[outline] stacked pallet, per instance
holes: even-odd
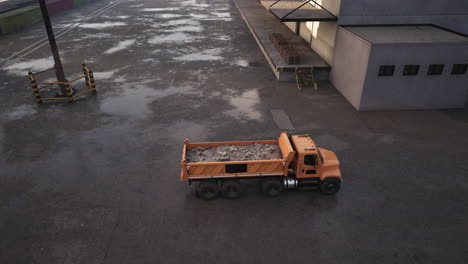
[[[300,64],[300,57],[297,51],[294,47],[290,46],[288,42],[284,36],[282,34],[278,33],[269,33],[269,38],[272,43],[278,51],[279,53],[287,64]]]
[[[278,50],[279,46],[286,45],[288,45],[288,43],[286,39],[282,34],[278,33],[269,33],[269,39]]]

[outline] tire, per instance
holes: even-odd
[[[240,197],[241,193],[241,185],[239,180],[237,179],[226,179],[222,181],[222,183],[221,192],[223,197],[229,199],[236,199]]]
[[[278,178],[267,178],[261,181],[261,190],[263,194],[269,197],[276,197],[280,195],[282,193],[283,189],[282,183],[280,179]]]
[[[333,177],[329,178],[327,178],[322,181],[320,185],[320,189],[322,193],[328,195],[332,195],[338,192],[340,188],[341,182],[341,180],[337,178]]]
[[[197,183],[197,187],[196,191],[198,197],[204,200],[211,200],[216,199],[219,195],[219,188],[217,182],[213,180],[202,180]]]

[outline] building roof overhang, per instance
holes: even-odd
[[[297,0],[278,0],[276,1],[263,1],[262,4],[268,7],[271,13],[275,15],[277,18],[283,22],[293,22],[316,21],[336,21],[339,19],[317,3],[313,0],[307,0],[303,1]]]

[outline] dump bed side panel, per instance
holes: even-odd
[[[256,161],[246,161],[224,162],[213,162],[187,163],[187,174],[186,179],[222,178],[241,177],[275,176],[281,175],[285,175],[285,160],[258,160]]]

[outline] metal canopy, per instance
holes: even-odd
[[[324,8],[313,0],[300,1],[298,0],[279,0],[275,1],[265,1],[264,5],[269,7],[269,10],[280,20],[284,22],[303,21],[338,21],[337,17]],[[314,4],[320,7],[320,8],[312,5]]]

